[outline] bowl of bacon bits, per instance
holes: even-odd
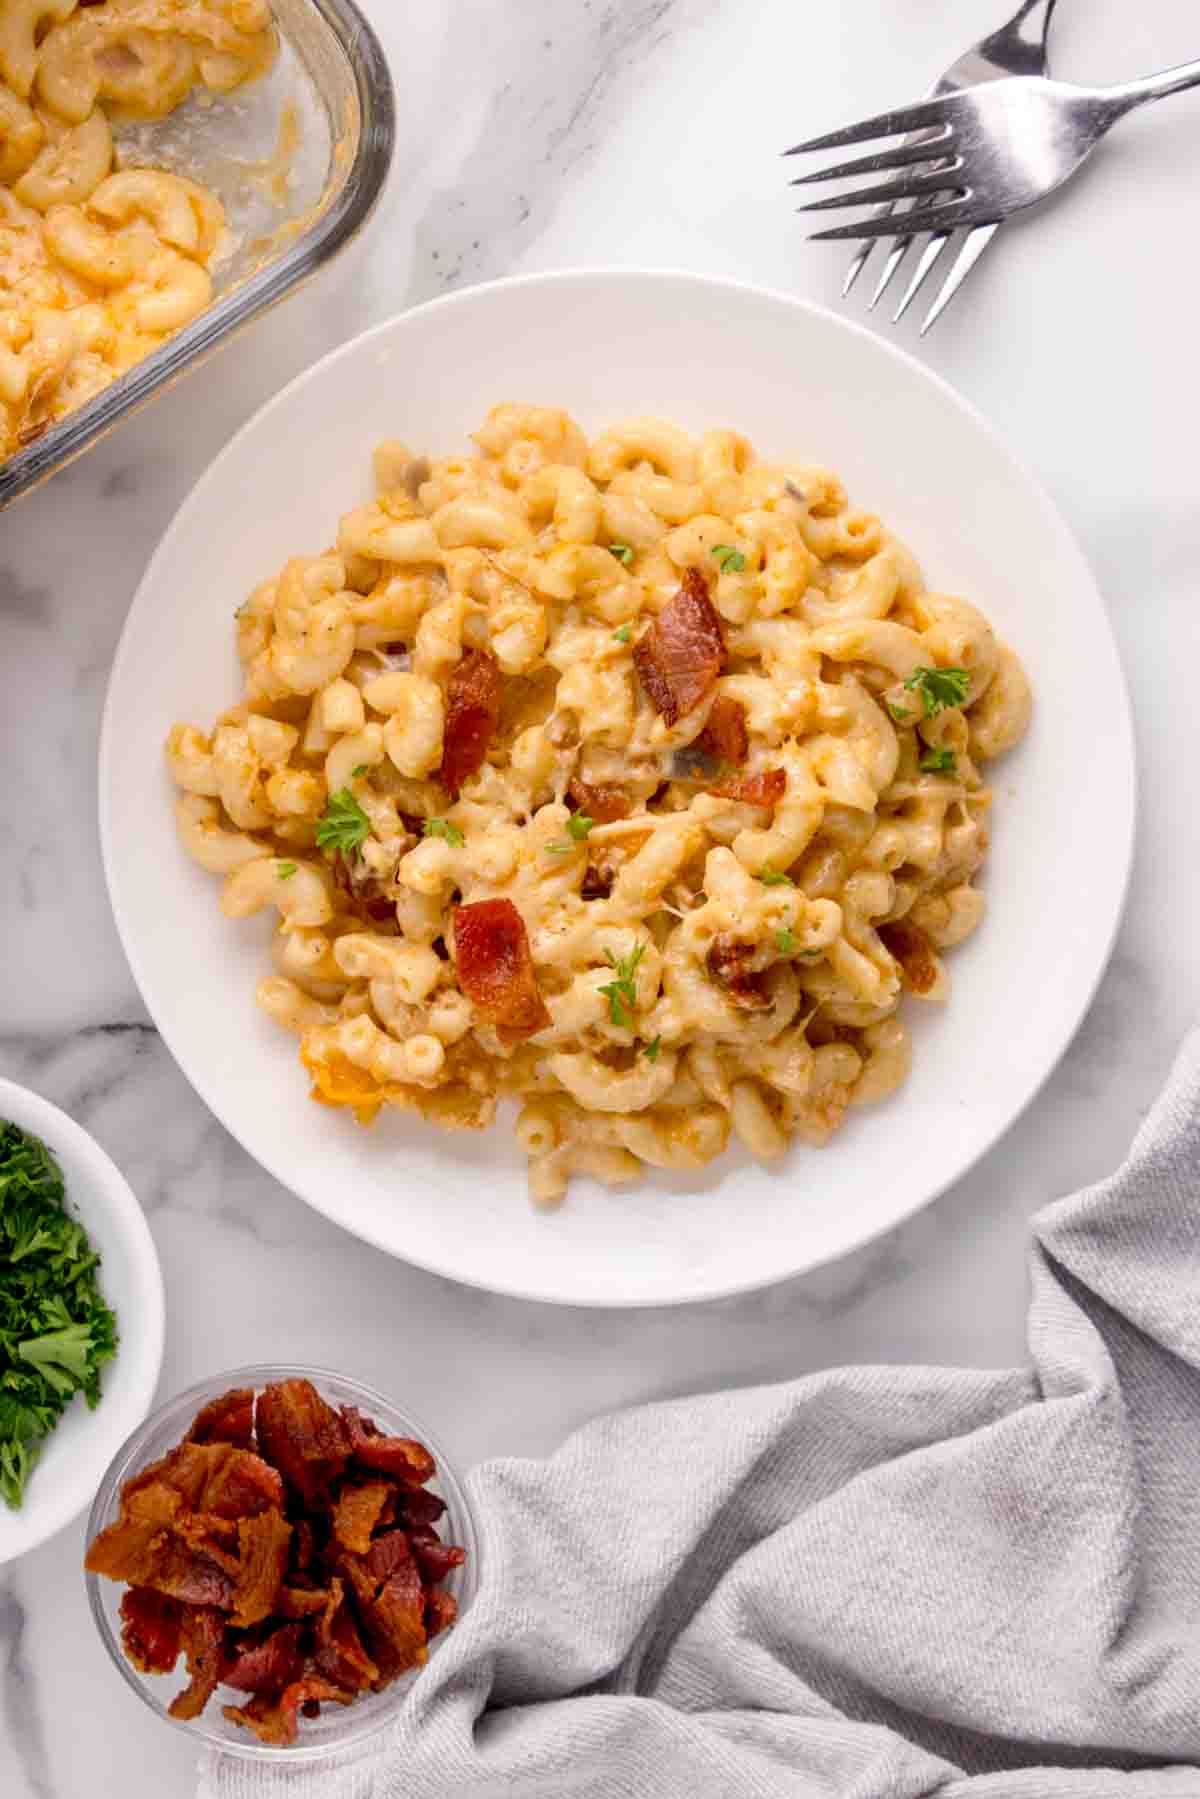
[[[113,1661],[147,1705],[213,1743],[250,1755],[324,1755],[379,1729],[475,1591],[477,1559],[473,1523],[463,1488],[422,1426],[378,1394],[342,1376],[317,1369],[264,1366],[243,1369],[193,1387],[159,1410],[124,1444],[103,1480],[90,1516],[85,1569],[92,1612]]]

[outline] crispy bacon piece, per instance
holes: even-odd
[[[268,1617],[275,1608],[286,1571],[292,1531],[290,1525],[279,1511],[271,1510],[253,1517],[241,1519],[238,1526],[240,1560],[234,1588],[233,1621],[236,1625],[250,1626]]]
[[[427,1635],[430,1640],[452,1625],[456,1620],[458,1613],[457,1601],[453,1595],[441,1589],[436,1589],[428,1595],[426,1607],[426,1625]]]
[[[418,1568],[411,1559],[402,1564],[377,1593],[372,1575],[351,1562],[347,1566],[368,1648],[386,1682],[427,1660],[424,1616],[426,1600]]]
[[[629,798],[620,788],[604,785],[593,785],[573,776],[568,786],[567,797],[574,810],[592,818],[595,823],[604,824],[617,821],[626,817],[630,810]]]
[[[436,1523],[446,1512],[446,1503],[438,1495],[423,1489],[402,1491],[397,1498],[397,1511],[400,1522],[407,1527],[424,1528]]]
[[[430,1585],[435,1586],[447,1578],[452,1570],[464,1564],[466,1557],[465,1550],[458,1546],[445,1544],[432,1531],[414,1530],[409,1535],[409,1546],[424,1579]]]
[[[781,769],[773,769],[746,776],[732,777],[708,787],[707,791],[717,797],[764,807],[775,807],[786,791],[787,779],[785,771]]]
[[[232,1603],[233,1584],[228,1574],[209,1557],[194,1551],[168,1528],[182,1505],[178,1494],[158,1483],[128,1500],[120,1518],[99,1535],[88,1552],[85,1564],[89,1571],[155,1592],[190,1605],[229,1609]]]
[[[725,988],[732,1003],[745,1010],[768,1010],[772,1002],[765,989],[765,970],[754,970],[748,967],[750,960],[758,954],[756,946],[738,940],[730,933],[722,932],[714,938],[707,953],[706,964],[710,975]]]
[[[900,966],[904,984],[909,990],[918,995],[928,994],[935,986],[938,976],[937,962],[931,941],[919,927],[903,918],[878,926],[878,934],[887,949]]]
[[[241,1691],[276,1695],[285,1687],[300,1679],[304,1671],[304,1654],[302,1646],[303,1624],[297,1622],[284,1625],[258,1641],[243,1646],[232,1660],[226,1662],[222,1671],[222,1682]]]
[[[202,1444],[225,1442],[246,1450],[252,1448],[254,1425],[254,1394],[251,1388],[234,1389],[205,1406],[197,1415],[188,1434],[189,1441]]]
[[[327,1594],[323,1589],[302,1587],[286,1584],[280,1588],[275,1609],[281,1617],[291,1620],[316,1616],[324,1610],[327,1602]]]
[[[413,1559],[408,1537],[403,1530],[394,1530],[378,1538],[370,1547],[364,1559],[364,1565],[371,1576],[380,1585],[384,1583],[405,1563]]]
[[[316,1665],[321,1674],[339,1686],[352,1691],[362,1691],[375,1685],[379,1678],[379,1669],[367,1653],[353,1618],[344,1601],[344,1582],[336,1577],[332,1582],[328,1602],[316,1628]]]
[[[372,1536],[392,1496],[393,1488],[384,1481],[373,1481],[360,1486],[344,1486],[334,1509],[333,1528],[337,1541],[356,1554],[365,1555],[370,1548]]]
[[[538,989],[524,921],[512,900],[501,898],[460,906],[454,914],[454,934],[459,984],[484,1018],[495,1025],[503,1041],[510,1042],[530,1036],[550,1023],[550,1017]]]
[[[227,1706],[222,1709],[228,1719],[253,1731],[265,1745],[287,1747],[295,1742],[298,1732],[298,1718],[302,1709],[307,1712],[310,1705],[326,1702],[349,1704],[356,1695],[317,1675],[308,1675],[288,1686],[276,1700],[258,1694],[244,1707]]]
[[[125,1487],[126,1499],[159,1485],[176,1492],[188,1508],[231,1520],[282,1504],[283,1488],[278,1472],[257,1454],[224,1441],[202,1443],[186,1440],[164,1458],[144,1470]]]
[[[396,902],[387,895],[385,882],[354,855],[348,858],[339,850],[331,859],[329,866],[335,885],[345,893],[355,907],[373,922],[394,924],[396,920]]]
[[[368,1423],[355,1408],[345,1407],[341,1413],[350,1441],[352,1459],[359,1464],[389,1474],[409,1485],[423,1486],[436,1472],[436,1462],[425,1447],[415,1440],[383,1436],[373,1425],[368,1429]]]
[[[179,1602],[145,1588],[131,1587],[123,1595],[120,1607],[122,1648],[133,1666],[146,1673],[168,1673],[174,1669],[180,1651],[182,1614]]]
[[[331,1483],[343,1473],[350,1445],[342,1419],[307,1380],[297,1379],[266,1386],[257,1402],[257,1429],[262,1450],[310,1511],[324,1503]]]
[[[220,1612],[208,1607],[188,1605],[183,1612],[181,1633],[189,1680],[188,1686],[176,1696],[168,1708],[171,1716],[180,1720],[190,1720],[200,1715],[221,1680],[225,1620]]]
[[[745,763],[749,750],[749,738],[745,710],[740,702],[723,694],[718,696],[711,707],[706,725],[692,747],[721,761],[740,767]]]
[[[692,710],[708,692],[720,673],[724,655],[724,641],[719,617],[709,597],[708,582],[698,568],[686,569],[679,591],[634,646],[633,657],[637,673],[653,705],[669,726],[675,724],[680,716]]]
[[[469,651],[451,673],[447,689],[442,764],[437,779],[456,795],[464,781],[482,766],[499,721],[501,702],[501,677],[498,665],[491,655],[482,651]]]

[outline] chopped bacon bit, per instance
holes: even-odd
[[[225,1706],[222,1711],[228,1719],[253,1731],[265,1745],[287,1747],[295,1742],[298,1732],[298,1718],[302,1708],[307,1716],[316,1715],[307,1708],[316,1702],[350,1704],[356,1695],[318,1676],[309,1675],[285,1688],[277,1701],[271,1703],[266,1695],[258,1695],[244,1707]]]
[[[458,1604],[453,1595],[441,1589],[437,1589],[429,1595],[426,1607],[426,1624],[427,1635],[430,1640],[454,1624],[458,1614]]]
[[[698,568],[686,569],[679,591],[634,646],[633,657],[638,675],[653,705],[669,726],[675,724],[680,716],[692,710],[708,692],[720,673],[724,655],[724,641],[719,617],[709,597],[708,582]]]
[[[348,1567],[368,1648],[384,1679],[389,1681],[411,1668],[422,1664],[427,1657],[424,1617],[426,1601],[420,1574],[415,1562],[410,1559],[401,1565],[376,1594],[372,1576],[350,1563]]]
[[[381,877],[356,857],[347,858],[340,850],[331,857],[330,869],[335,885],[348,896],[355,908],[375,923],[396,923],[396,901],[387,895],[386,884]]]
[[[443,1544],[433,1531],[411,1531],[409,1538],[409,1546],[424,1578],[434,1585],[446,1579],[454,1568],[461,1566],[466,1561],[465,1550],[458,1546]]]
[[[189,1441],[202,1444],[220,1442],[229,1443],[246,1450],[252,1448],[254,1425],[254,1395],[252,1389],[238,1389],[230,1392],[207,1405],[198,1413],[188,1434]]]
[[[169,1708],[177,1719],[198,1717],[222,1681],[250,1697],[224,1714],[273,1746],[295,1741],[301,1716],[316,1717],[324,1702],[349,1703],[425,1662],[428,1640],[453,1622],[457,1606],[442,1585],[465,1560],[465,1551],[441,1540],[435,1527],[446,1503],[424,1485],[436,1472],[433,1456],[417,1441],[388,1435],[353,1407],[338,1412],[306,1381],[296,1379],[253,1393],[236,1391],[204,1408],[184,1442],[123,1485],[118,1520],[98,1536],[86,1558],[89,1569],[129,1583],[121,1602],[122,1642],[128,1659],[145,1673],[168,1673],[185,1654],[188,1680]]]
[[[386,1583],[402,1564],[412,1559],[408,1536],[403,1530],[394,1530],[380,1537],[371,1545],[364,1564],[369,1573],[378,1584]]]
[[[714,701],[704,729],[695,741],[694,748],[719,760],[739,767],[745,764],[749,750],[749,737],[745,710],[740,702],[723,694]]]
[[[272,1510],[254,1517],[241,1519],[238,1526],[240,1565],[235,1585],[232,1622],[237,1625],[250,1626],[268,1617],[275,1608],[286,1571],[292,1531],[290,1525],[280,1512]]]
[[[180,1651],[182,1614],[179,1602],[144,1588],[130,1587],[123,1596],[120,1607],[122,1646],[129,1661],[143,1673],[168,1673],[174,1669]]]
[[[392,1489],[387,1482],[373,1481],[360,1486],[344,1487],[333,1511],[333,1532],[338,1541],[354,1553],[365,1555],[370,1548],[372,1535],[379,1524],[382,1513],[392,1497]]]
[[[258,1435],[263,1451],[310,1511],[323,1502],[333,1481],[343,1472],[350,1447],[345,1427],[338,1413],[325,1401],[309,1381],[298,1379],[267,1386],[259,1397],[257,1407]]]
[[[918,995],[928,994],[936,984],[938,976],[938,965],[931,941],[919,927],[903,918],[878,926],[878,934],[888,951],[900,966],[904,983],[909,990]]]
[[[438,779],[452,793],[457,794],[464,781],[482,766],[499,721],[501,701],[501,678],[498,664],[488,652],[471,651],[464,656],[450,676],[447,692],[443,744],[443,759]]]
[[[550,1023],[550,1016],[538,989],[524,921],[512,900],[501,898],[460,906],[454,914],[454,934],[459,984],[483,1017],[495,1025],[503,1041],[510,1042],[530,1036]]]
[[[436,1523],[446,1512],[445,1501],[437,1495],[426,1490],[405,1490],[398,1495],[397,1506],[400,1522],[409,1527],[423,1528]]]
[[[706,962],[709,974],[725,988],[732,1003],[745,1010],[768,1010],[772,1002],[765,988],[765,970],[752,970],[746,964],[759,953],[753,944],[741,942],[728,933],[720,933],[714,939],[709,949]]]
[[[244,1692],[277,1694],[281,1689],[300,1679],[304,1671],[304,1652],[302,1646],[303,1625],[297,1622],[285,1625],[273,1631],[260,1642],[243,1647],[232,1661],[225,1665],[222,1674],[223,1683]]]
[[[356,1692],[374,1686],[379,1678],[379,1669],[367,1653],[352,1616],[344,1602],[344,1583],[336,1577],[331,1584],[329,1601],[316,1628],[316,1665],[322,1675],[341,1686]]]
[[[615,822],[626,817],[630,810],[629,798],[620,788],[603,785],[593,785],[573,776],[568,786],[567,795],[573,809],[584,814],[598,824]]]
[[[773,769],[746,776],[731,777],[711,786],[706,790],[717,797],[764,807],[775,807],[786,793],[787,777],[783,769]]]
[[[184,1609],[182,1620],[182,1641],[189,1678],[189,1685],[177,1695],[168,1708],[171,1716],[184,1721],[199,1717],[221,1680],[225,1621],[220,1612],[204,1606],[189,1606]]]

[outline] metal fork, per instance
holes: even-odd
[[[802,211],[920,200],[922,228],[940,236],[960,228],[993,225],[1047,197],[1075,174],[1102,138],[1121,118],[1138,106],[1200,84],[1200,62],[1192,62],[1128,84],[1088,89],[1032,76],[998,80],[898,109],[795,146],[789,155],[901,137],[906,142],[814,173],[808,180],[845,179],[892,170],[901,171],[892,179],[815,202]],[[876,239],[896,229],[889,219],[876,216],[813,234],[823,240]],[[913,132],[923,133],[918,144],[910,141]]]
[[[927,95],[931,98],[985,82],[1012,76],[1045,74],[1048,67],[1047,38],[1057,0],[1024,0],[1012,18],[969,49],[947,68]],[[941,289],[921,327],[921,336],[928,332],[977,263],[1000,226],[993,224],[978,226],[965,239]],[[891,283],[920,232],[919,207],[889,203],[878,208],[873,216],[884,219],[898,213],[910,229],[896,234],[867,309],[873,310]],[[895,322],[902,318],[951,239],[951,233],[939,233],[929,239],[893,317]],[[874,250],[873,240],[867,240],[852,259],[842,288],[843,297],[849,294]],[[914,144],[921,141],[919,134],[908,141]]]

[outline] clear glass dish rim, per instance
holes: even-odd
[[[346,246],[366,222],[380,197],[395,147],[395,97],[389,67],[377,34],[353,0],[300,0],[322,18],[337,39],[351,69],[357,93],[361,129],[354,160],[337,195],[292,246],[218,300],[168,342],[28,446],[0,463],[0,511],[67,465],[163,389],[191,371],[231,337],[305,281]]]
[[[427,1447],[437,1463],[436,1483],[443,1491],[453,1523],[453,1537],[467,1552],[460,1609],[465,1612],[479,1588],[479,1537],[474,1512],[462,1480],[433,1435],[408,1407],[399,1405],[378,1390],[338,1370],[307,1364],[253,1364],[215,1374],[193,1384],[150,1412],[120,1446],[105,1471],[86,1519],[85,1554],[103,1527],[104,1518],[144,1450],[145,1441],[170,1418],[190,1422],[195,1410],[210,1399],[237,1386],[261,1387],[277,1380],[308,1379],[320,1390],[323,1382],[335,1382],[352,1391],[365,1410],[372,1407],[404,1420],[410,1434]],[[102,1643],[123,1679],[156,1716],[171,1726],[200,1739],[217,1752],[252,1760],[290,1763],[319,1762],[340,1755],[389,1728],[413,1684],[409,1678],[395,1682],[395,1704],[331,1743],[300,1744],[282,1747],[232,1740],[206,1725],[204,1715],[191,1721],[172,1718],[128,1661],[116,1640],[104,1607],[102,1578],[84,1569],[89,1608]],[[348,1706],[343,1716],[352,1717],[354,1708]]]

